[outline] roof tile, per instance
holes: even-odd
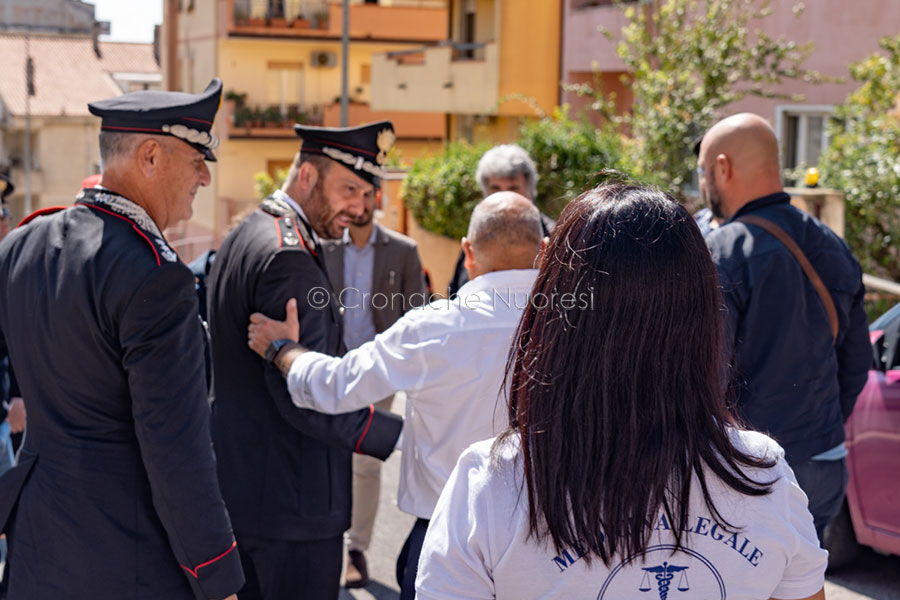
[[[95,54],[91,38],[74,36],[31,36],[30,51],[35,67],[35,95],[31,99],[31,114],[37,116],[53,116],[57,115],[88,116],[87,104],[93,101],[120,95],[121,90],[110,76],[110,72],[158,72],[158,67],[150,71],[147,55],[154,65],[152,46],[148,44],[135,44],[101,43],[102,59]],[[26,44],[25,36],[20,34],[0,34],[0,51],[4,64],[4,73],[0,80],[0,98],[9,112],[15,115],[25,115],[26,103],[26,83],[25,78]],[[144,56],[140,50],[143,46]]]

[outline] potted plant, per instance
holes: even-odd
[[[263,112],[263,118],[266,128],[277,128],[282,126],[283,118],[280,109],[275,106],[270,106]]]
[[[245,128],[249,131],[254,115],[253,110],[246,106],[240,106],[235,110],[233,122],[235,128]]]
[[[240,107],[244,106],[247,97],[247,93],[239,93],[233,90],[228,90],[225,94],[225,100],[234,102],[235,107]]]
[[[228,90],[224,95],[225,114],[227,119],[233,120],[237,109],[243,106],[247,94],[239,94],[232,90]]]
[[[295,124],[304,122],[304,114],[300,110],[298,105],[289,105],[287,112],[287,120],[292,127]]]
[[[279,14],[273,13],[269,13],[268,23],[270,27],[279,28],[287,28],[287,21],[285,18],[283,13]]]
[[[329,11],[318,11],[314,13],[312,21],[312,27],[319,29],[328,29],[329,23]]]
[[[251,126],[256,128],[260,128],[264,126],[264,112],[261,107],[255,107],[252,112]]]
[[[248,15],[247,24],[252,27],[264,27],[266,23],[266,16],[265,12],[258,10],[262,7],[258,6],[254,7],[250,5],[250,2],[247,2],[248,8]]]
[[[246,26],[248,23],[248,17],[247,13],[245,9],[241,7],[236,5],[234,9],[233,18],[234,16],[234,25],[239,26]]]

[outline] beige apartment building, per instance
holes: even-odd
[[[211,164],[212,184],[198,193],[192,220],[177,234],[182,254],[186,259],[220,242],[234,217],[258,203],[253,176],[287,167],[300,144],[291,127],[294,122],[327,126],[340,125],[342,0],[166,0],[162,33],[162,65],[166,89],[200,92],[213,76],[222,78],[226,99],[214,125],[222,144],[217,150],[218,163]],[[396,155],[406,160],[441,149],[447,128],[443,114],[402,110],[376,110],[370,105],[374,80],[372,67],[374,55],[407,50],[446,38],[447,0],[352,0],[349,12],[349,126],[387,118],[393,122],[398,138]]]
[[[11,175],[17,191],[10,199],[12,218],[17,221],[31,211],[50,206],[72,204],[84,178],[99,172],[98,138],[100,121],[88,113],[87,103],[137,89],[158,89],[162,81],[152,44],[100,42],[97,35],[108,32],[108,23],[95,22],[93,5],[72,0],[0,0],[0,53],[4,68],[0,83],[0,171]],[[30,56],[33,66],[32,90],[26,80],[26,63]],[[30,152],[30,174],[27,170],[26,145]]]

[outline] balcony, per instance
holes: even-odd
[[[348,108],[348,126],[354,126],[381,120],[387,120],[391,121],[398,139],[442,139],[445,134],[445,123],[444,116],[438,113],[384,111],[374,111],[368,103],[351,102]],[[340,103],[332,103],[324,107],[324,125],[328,127],[340,127]]]
[[[499,51],[496,42],[473,44],[445,44],[413,50],[374,55],[372,63],[372,84],[371,89],[372,107],[377,110],[406,111],[430,111],[442,113],[471,114],[496,113],[497,108],[499,81]]]
[[[303,106],[295,104],[247,104],[227,101],[225,111],[228,138],[294,138],[293,125],[297,123],[320,126],[323,124],[323,107],[315,105],[309,106]]]
[[[231,19],[228,35],[289,38],[325,38],[340,39],[342,31],[343,7],[340,0],[229,0]],[[372,40],[406,42],[433,42],[443,39],[446,34],[448,14],[445,0],[383,0],[378,4],[350,4],[349,36],[354,40]]]
[[[230,102],[225,109],[228,139],[251,139],[294,138],[293,125],[297,123],[311,125],[333,127],[340,127],[340,102],[307,106],[274,104],[252,105],[236,105]],[[353,126],[381,120],[389,120],[393,123],[396,134],[401,139],[443,139],[445,124],[442,114],[437,113],[413,113],[390,111],[373,111],[367,103],[359,102],[350,102],[348,109],[348,125]]]

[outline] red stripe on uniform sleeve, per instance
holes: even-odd
[[[369,406],[370,412],[368,420],[365,428],[356,445],[355,452],[361,454],[360,447],[369,430],[374,417],[374,405],[370,404]]]
[[[236,539],[229,548],[224,552],[218,556],[197,566],[195,569],[192,569],[183,565],[179,565],[193,576],[196,580],[198,577],[198,571],[202,568],[211,564],[223,558],[230,553],[236,548]]]
[[[283,247],[282,246],[282,242],[283,240],[280,228],[279,219],[276,218],[275,221],[276,230],[279,243],[279,248]]]

